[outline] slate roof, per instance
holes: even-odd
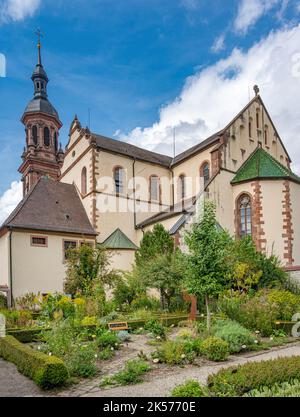
[[[124,249],[135,250],[139,248],[122,232],[122,231],[118,228],[100,245],[108,249]]]
[[[161,165],[168,168],[172,162],[172,158],[168,156],[149,151],[130,144],[125,142],[95,134],[91,134],[96,140],[97,147],[101,149],[106,150],[130,157],[134,159],[150,162]]]
[[[233,184],[255,179],[266,179],[277,178],[281,179],[285,178],[300,183],[300,178],[296,175],[289,169],[280,163],[263,149],[259,146],[240,168],[231,182]]]
[[[19,204],[2,225],[1,229],[7,227],[45,231],[61,232],[95,236],[97,235],[90,222],[74,185],[57,182],[49,178],[41,177],[35,185]]]
[[[57,111],[47,98],[40,97],[36,97],[31,100],[26,107],[24,113],[24,115],[28,113],[34,113],[39,112],[47,114],[59,119],[59,116]]]
[[[196,197],[192,197],[174,205],[167,209],[167,210],[159,212],[147,219],[137,225],[136,228],[141,229],[149,225],[160,222],[173,217],[181,214],[182,213],[189,213],[193,211],[193,208],[196,201]]]

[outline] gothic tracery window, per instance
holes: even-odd
[[[239,237],[250,236],[252,235],[252,212],[251,197],[247,194],[242,194],[238,200],[237,206],[238,214],[238,227]]]

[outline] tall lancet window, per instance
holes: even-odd
[[[49,147],[50,145],[50,131],[48,127],[45,127],[44,130],[44,142],[45,146]]]
[[[32,138],[34,145],[37,145],[38,141],[38,133],[37,126],[33,126],[32,129]]]
[[[153,201],[158,201],[159,199],[159,179],[156,175],[152,175],[150,178],[150,200]]]
[[[210,177],[210,167],[208,162],[204,162],[201,167],[200,170],[200,178],[201,176],[204,180],[204,184],[205,184],[209,181]]]
[[[124,191],[124,169],[121,167],[115,167],[114,170],[114,174],[115,190],[116,194],[122,194]]]
[[[186,196],[186,178],[184,174],[182,174],[179,176],[178,189],[178,196],[180,200],[184,199]]]
[[[239,197],[237,204],[238,218],[238,231],[239,237],[250,236],[252,235],[252,209],[251,198],[248,194],[244,194]]]
[[[87,193],[87,170],[85,166],[82,170],[81,175],[81,193],[82,195],[86,195]]]

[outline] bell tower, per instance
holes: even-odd
[[[48,99],[47,88],[49,80],[42,64],[41,53],[41,32],[37,30],[38,40],[38,61],[31,78],[34,85],[34,98],[28,103],[21,120],[25,127],[26,138],[26,142],[22,156],[23,161],[18,171],[22,174],[23,188],[24,197],[35,184],[41,176],[48,176],[56,180],[59,180],[60,172],[64,158],[64,153],[61,147],[58,147],[59,131],[62,126],[58,113]]]

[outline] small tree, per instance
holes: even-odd
[[[152,260],[156,257],[161,255],[165,255],[173,253],[174,249],[174,242],[172,238],[169,234],[167,230],[160,224],[156,224],[153,229],[153,231],[146,232],[143,237],[140,244],[140,248],[136,251],[135,258],[137,267],[140,268],[144,266],[147,262]]]
[[[88,245],[82,245],[81,247],[68,250],[66,264],[67,264],[66,279],[64,285],[65,292],[74,295],[77,293],[81,293],[86,296],[95,295],[95,291],[99,293],[99,291],[104,293],[104,284],[111,284],[116,275],[114,271],[109,271],[109,259],[106,250],[98,246],[94,248]]]
[[[189,294],[205,298],[207,314],[207,329],[210,330],[211,324],[210,302],[212,298],[217,296],[228,286],[228,282],[226,278],[227,270],[225,259],[227,255],[228,242],[230,242],[230,237],[227,232],[218,230],[215,213],[215,205],[207,201],[204,205],[203,215],[199,222],[192,225],[191,231],[187,232],[185,239],[189,252],[186,257],[187,264],[186,267],[186,277],[185,282],[186,288]]]
[[[140,274],[140,277],[145,286],[154,288],[160,291],[163,307],[165,307],[164,303],[166,303],[167,308],[170,309],[172,298],[180,292],[182,282],[184,274],[184,266],[182,260],[182,254],[178,249],[169,254],[164,254],[157,256],[145,264]]]

